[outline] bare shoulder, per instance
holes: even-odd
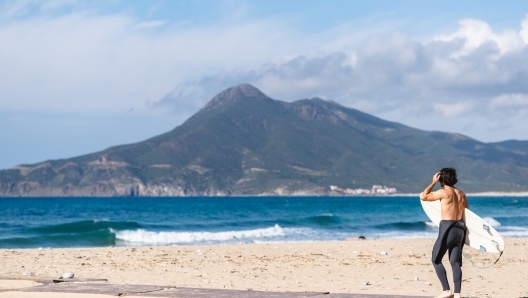
[[[426,201],[432,201],[441,200],[445,198],[446,196],[445,191],[442,189],[436,191],[426,194],[428,195],[423,195],[423,192],[420,196],[421,200]]]
[[[465,208],[469,209],[469,204],[466,196],[464,192],[461,190],[457,188],[455,188],[455,191],[458,197],[461,202],[465,207]]]
[[[461,190],[457,188],[455,188],[455,192],[457,193],[457,196],[461,197],[466,198],[466,197],[465,193]]]
[[[441,199],[446,197],[447,195],[447,194],[446,190],[442,188],[443,189],[438,189],[437,191],[433,192],[437,198],[437,199]]]

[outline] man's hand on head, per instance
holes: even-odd
[[[425,188],[425,189],[420,195],[420,199],[423,201],[432,201],[437,200],[440,198],[434,193],[432,193],[432,189],[433,189],[435,184],[439,181],[440,177],[440,171],[433,176],[431,184]]]
[[[440,172],[439,172],[435,174],[432,179],[432,184],[436,184],[439,180],[440,178],[440,174],[441,176]]]

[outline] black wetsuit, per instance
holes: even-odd
[[[464,222],[462,220],[458,221],[452,220],[441,220],[439,228],[439,234],[437,239],[433,248],[432,259],[433,264],[444,291],[446,291],[450,289],[446,274],[446,271],[442,263],[442,259],[446,252],[449,251],[449,260],[452,268],[454,285],[455,288],[454,293],[460,293],[461,289],[462,271],[461,272],[462,260],[462,250],[465,240],[466,227]]]

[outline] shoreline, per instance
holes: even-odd
[[[328,194],[303,194],[297,195],[293,194],[287,195],[263,195],[259,194],[245,195],[220,195],[198,196],[0,196],[0,199],[23,198],[37,198],[41,199],[58,198],[69,198],[73,199],[80,198],[219,198],[230,197],[234,198],[243,197],[252,197],[256,198],[267,197],[290,197],[294,198],[311,197],[385,197],[419,197],[421,193],[395,193],[397,194],[384,195],[380,194],[370,195],[348,195],[344,194],[340,195]],[[495,192],[492,191],[488,192],[467,192],[465,196],[495,197],[528,197],[528,191],[524,192]]]
[[[213,196],[173,196],[175,197],[167,196],[132,196],[128,197],[124,196],[93,196],[85,197],[53,196],[0,196],[0,199],[25,199],[29,198],[36,199],[48,199],[52,198],[55,199],[63,198],[67,199],[86,198],[108,199],[119,198],[230,198],[248,198],[277,197],[292,198],[315,197],[338,197],[361,198],[371,198],[369,197],[378,198],[403,197],[419,197],[421,193],[400,193],[402,194],[382,195],[323,195],[319,194],[307,195],[239,195]],[[490,191],[488,192],[478,192],[474,193],[468,192],[465,196],[472,197],[528,197],[528,192],[498,192]]]
[[[317,292],[430,296],[438,295],[441,288],[430,261],[430,254],[435,238],[410,238],[406,239],[351,239],[343,241],[323,242],[175,246],[159,246],[33,249],[0,249],[3,265],[0,269],[0,276],[24,277],[24,272],[34,272],[36,277],[56,277],[66,272],[73,272],[78,278],[105,278],[112,284],[144,284],[204,288],[286,292],[313,291]],[[464,272],[463,295],[473,297],[515,297],[528,295],[528,286],[523,278],[528,274],[527,258],[528,238],[505,238],[506,250],[500,261],[492,268],[480,271],[464,259]],[[498,255],[492,254],[481,254],[476,250],[466,247],[465,252],[476,264],[486,265],[493,262]],[[0,284],[0,291],[10,287],[5,282]],[[450,277],[450,270],[446,257],[444,261]]]

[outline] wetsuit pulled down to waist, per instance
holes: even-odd
[[[465,223],[461,220],[458,221],[454,220],[442,220],[440,223],[438,237],[433,248],[432,261],[443,288],[445,291],[450,289],[447,279],[445,269],[442,263],[442,259],[447,251],[449,251],[449,259],[453,273],[453,279],[455,287],[455,293],[460,293],[461,287],[462,273],[461,269],[462,263],[462,249],[464,244],[466,229]]]

